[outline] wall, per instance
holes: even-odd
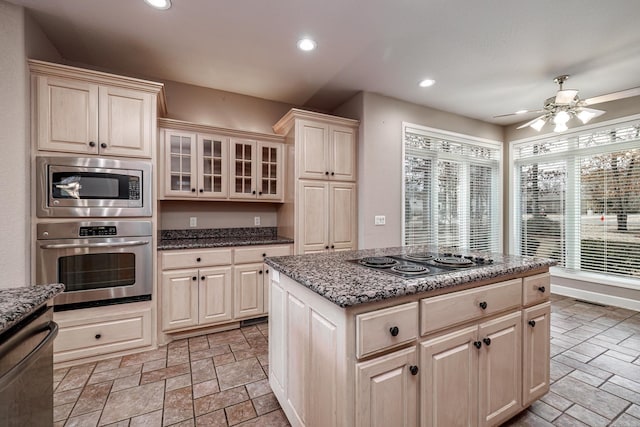
[[[502,127],[435,109],[425,107],[377,94],[365,92],[359,97],[353,98],[343,106],[335,110],[336,114],[344,113],[362,121],[360,129],[358,149],[359,223],[359,249],[391,246],[400,246],[402,241],[402,164],[402,121],[497,141],[503,141],[503,132]],[[383,226],[374,226],[374,215],[385,215],[387,224]]]
[[[40,55],[51,59],[60,57],[41,31],[25,13],[23,8],[0,0],[0,108],[0,183],[0,194],[2,202],[0,209],[0,242],[0,270],[4,278],[0,282],[0,288],[25,286],[31,283],[31,248],[30,184],[29,101],[29,79],[26,58]]]
[[[213,228],[254,227],[254,217],[260,217],[260,227],[277,227],[276,212],[278,205],[270,203],[234,202],[160,201],[160,214],[159,229],[163,230],[172,229],[189,229],[189,217],[197,217],[197,229]]]

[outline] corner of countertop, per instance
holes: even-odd
[[[2,333],[26,317],[42,304],[64,291],[65,287],[63,283],[53,283],[55,284],[37,285],[0,289],[0,333]]]

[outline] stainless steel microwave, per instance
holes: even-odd
[[[36,216],[44,217],[147,217],[152,215],[152,207],[151,176],[152,166],[150,161],[138,160],[124,160],[97,158],[58,157],[36,157],[36,177],[37,181],[36,196]]]

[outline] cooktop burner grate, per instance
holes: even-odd
[[[402,265],[398,265],[390,268],[392,271],[401,272],[399,273],[416,274],[420,274],[429,272],[429,269],[425,267],[419,265],[415,265],[406,264]]]
[[[387,268],[398,264],[398,261],[392,258],[388,257],[368,257],[360,259],[359,262],[364,265],[369,267],[382,268]]]
[[[470,259],[455,257],[437,257],[433,260],[436,264],[445,265],[451,267],[467,267],[473,265],[473,263]]]
[[[412,254],[405,254],[404,257],[405,259],[417,261],[429,261],[434,259],[434,255],[427,253],[414,253]]]

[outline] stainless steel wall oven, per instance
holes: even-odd
[[[54,305],[59,309],[150,299],[152,291],[152,223],[148,221],[92,221],[41,223],[37,225],[36,270],[36,284],[57,283],[65,283],[65,291],[54,299]]]

